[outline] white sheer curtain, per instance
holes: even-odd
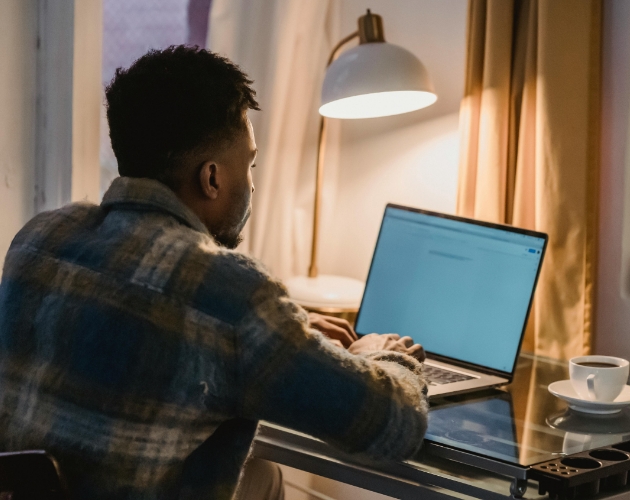
[[[233,60],[252,78],[263,111],[250,113],[256,134],[259,152],[254,178],[256,188],[253,211],[242,250],[263,261],[277,277],[284,278],[297,274],[305,274],[309,255],[314,178],[315,154],[319,117],[317,110],[321,85],[329,52],[338,38],[338,0],[214,0],[210,17],[208,48]],[[328,198],[334,189],[336,140],[339,134],[334,123],[329,137],[327,174]]]

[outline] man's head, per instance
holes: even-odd
[[[240,233],[250,213],[252,188],[251,169],[256,153],[253,131],[247,116],[247,109],[259,109],[250,80],[238,67],[225,58],[198,48],[176,46],[160,51],[153,50],[139,59],[128,69],[118,69],[114,78],[106,90],[108,119],[112,146],[121,176],[150,178],[160,181],[172,189],[190,209],[198,215],[218,243],[233,249],[240,241]]]

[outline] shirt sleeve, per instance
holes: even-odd
[[[403,459],[411,457],[420,447],[427,425],[426,385],[422,376],[420,363],[405,354],[379,351],[366,356],[356,356],[331,344],[318,332],[309,328],[306,312],[287,297],[285,289],[279,283],[270,281],[257,290],[252,299],[251,310],[242,320],[237,327],[238,383],[240,391],[240,409],[243,417],[270,421],[315,436],[351,453],[360,453],[376,459]]]

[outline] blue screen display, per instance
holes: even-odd
[[[388,207],[385,213],[356,327],[358,333],[395,333],[412,338],[429,352],[506,372],[512,371],[545,243],[544,238],[437,216]]]

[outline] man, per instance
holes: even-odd
[[[228,60],[198,48],[173,47],[148,53],[127,70],[119,70],[106,92],[111,139],[121,176],[112,183],[100,206],[81,203],[36,216],[17,234],[6,257],[0,293],[0,450],[44,448],[58,458],[68,478],[72,498],[202,498],[232,498],[260,418],[317,436],[345,450],[379,459],[406,459],[419,448],[426,426],[426,387],[421,374],[422,347],[396,335],[368,335],[359,340],[349,326],[333,319],[311,316],[287,298],[286,289],[253,260],[234,251],[251,209],[252,175],[257,148],[246,110],[258,108],[249,79]],[[251,484],[242,486],[241,497],[252,491]],[[329,340],[311,327],[318,327],[333,339]]]

